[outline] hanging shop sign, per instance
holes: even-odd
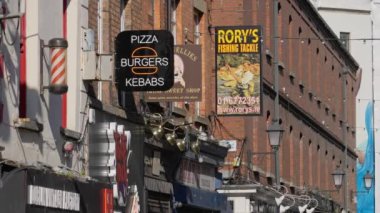
[[[174,82],[174,56],[173,52],[174,40],[171,32],[163,30],[144,30],[140,31],[125,31],[118,34],[115,41],[115,47],[116,51],[115,58],[116,80],[119,91],[165,91],[171,88]]]
[[[261,63],[261,26],[232,26],[230,27],[216,27],[215,32],[216,68],[217,75],[216,80],[216,110],[218,115],[261,115],[262,111],[262,86]]]
[[[162,91],[147,92],[145,96],[145,100],[149,102],[166,101],[185,101],[189,102],[200,101],[202,100],[202,64],[201,45],[176,45],[174,48],[174,84],[172,88],[167,91],[162,92]]]
[[[116,169],[116,181],[115,186],[117,189],[117,200],[119,206],[126,206],[127,202],[128,190],[128,160],[131,154],[130,146],[131,136],[131,131],[124,131],[124,125],[119,125],[115,122],[110,122],[110,129],[107,129],[107,135],[109,141],[113,141],[115,144],[115,162],[114,162]]]
[[[135,122],[131,122],[125,118],[120,117],[101,110],[94,109],[96,122],[92,123],[89,127],[89,139],[90,143],[89,158],[89,175],[99,181],[108,182],[113,185],[113,190],[112,199],[114,201],[113,210],[120,212],[127,212],[131,205],[131,197],[135,197],[137,192],[141,195],[144,185],[144,153],[144,149],[145,127],[139,123],[139,119],[133,118]],[[144,212],[143,200],[136,200],[139,207],[141,203],[141,212]]]

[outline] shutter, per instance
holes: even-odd
[[[169,213],[173,212],[171,211],[170,198],[171,196],[167,194],[152,192],[153,191],[148,191],[148,212],[151,213]]]

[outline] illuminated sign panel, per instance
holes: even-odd
[[[174,42],[172,34],[168,31],[162,30],[143,30],[141,31],[125,31],[118,34],[115,41],[115,47],[116,51],[115,58],[116,80],[119,91],[165,91],[171,88],[174,83],[174,55],[173,50]]]

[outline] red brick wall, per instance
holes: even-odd
[[[343,62],[336,51],[328,41],[324,42],[318,39],[322,34],[309,17],[298,8],[297,1],[280,1],[281,9],[278,16],[280,41],[279,46],[279,60],[284,64],[284,68],[280,73],[280,91],[284,97],[301,108],[323,128],[342,142],[342,131],[339,120],[343,120],[342,79],[339,74],[343,69]],[[289,112],[286,103],[280,106],[280,117],[285,130],[280,150],[281,172],[282,180],[286,183],[301,188],[305,187],[323,189],[334,187],[331,175],[336,165],[342,164],[344,160],[344,151],[332,144],[315,129],[304,123],[302,118],[295,117],[295,113]],[[272,1],[246,0],[231,1],[215,0],[210,0],[211,26],[245,25],[263,25],[263,52],[267,49],[273,52],[271,40],[272,32]],[[249,147],[254,152],[264,152],[271,151],[265,131],[267,123],[266,114],[274,115],[273,99],[264,95],[263,116],[254,118],[224,117],[220,118],[233,135],[248,138]],[[348,76],[347,96],[348,126],[355,126],[355,81],[354,76]],[[265,177],[266,173],[274,173],[274,167],[273,156],[254,156],[251,161],[253,165],[258,166],[265,171],[260,176]],[[272,65],[267,63],[263,54],[262,66],[264,79],[269,82],[273,81]],[[350,191],[355,189],[355,175],[353,171],[355,167],[355,159],[349,158],[348,164]],[[346,138],[352,151],[355,146],[355,137],[350,131]],[[214,108],[214,93],[210,94],[212,104],[207,105],[211,112]],[[335,192],[334,197],[341,201],[342,195]],[[232,153],[227,160],[231,162],[236,153]],[[289,76],[290,71],[295,74],[293,82]],[[214,92],[215,87],[213,79],[211,89]],[[301,82],[304,87],[302,92],[299,85]],[[354,204],[350,202],[351,209],[354,209]],[[266,182],[264,177],[259,180]],[[337,115],[334,121],[333,114]],[[215,78],[214,69],[212,77]],[[316,103],[319,98],[321,103]]]

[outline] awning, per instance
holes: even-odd
[[[227,199],[226,195],[220,194],[216,192],[202,190],[197,188],[190,187],[179,183],[174,183],[174,194],[175,200],[176,202],[180,202],[185,205],[193,206],[199,208],[212,210],[217,211],[225,211],[227,208]]]
[[[168,194],[173,194],[173,186],[171,183],[164,181],[147,177],[144,177],[145,185],[146,188],[151,191],[163,193]]]
[[[16,167],[12,165],[5,164],[1,164],[0,172],[3,174],[0,178],[0,204],[1,208],[0,212],[24,213],[47,212],[55,213],[64,212],[73,212],[90,213],[97,212],[102,208],[113,209],[113,203],[105,198],[110,195],[112,198],[112,186],[107,184],[85,179],[81,177],[58,174],[45,168],[40,168],[28,166],[24,166]]]
[[[237,196],[242,197],[251,197],[255,194],[257,193],[259,187],[261,187],[260,185],[256,184],[247,184],[243,185],[226,185],[216,190],[220,193],[225,194],[229,197],[233,197]]]

